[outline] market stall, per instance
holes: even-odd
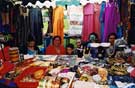
[[[37,56],[24,55],[24,59],[22,56],[19,60],[20,61],[5,62],[1,62],[0,71],[0,83],[2,83],[10,87],[29,88],[89,88],[93,87],[94,88],[122,88],[120,87],[127,88],[129,88],[124,86],[133,86],[130,88],[135,88],[135,70],[134,66],[135,66],[134,57],[128,58],[132,60],[131,61],[127,59],[121,58],[96,59],[97,58],[87,57],[79,58],[75,55],[59,55],[61,56],[55,55],[35,55]],[[5,82],[9,81],[8,82],[8,83]]]

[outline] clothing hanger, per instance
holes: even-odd
[[[43,4],[43,6],[47,7],[45,8],[50,8],[51,4],[51,2],[50,1],[45,1]]]
[[[44,7],[43,6],[43,3],[39,2],[41,1],[36,1],[35,5],[40,8]]]

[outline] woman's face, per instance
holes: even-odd
[[[115,39],[116,39],[114,35],[111,35],[109,38],[109,43],[110,41],[111,45],[114,45]]]
[[[53,42],[54,46],[58,47],[59,45],[60,47],[61,43],[60,38],[55,38]]]

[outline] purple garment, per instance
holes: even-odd
[[[108,3],[106,6],[104,16],[103,17],[105,25],[104,33],[104,37],[103,41],[106,41],[108,37],[109,34],[112,33],[116,33],[117,26],[120,21],[120,15],[118,9],[116,5],[116,3],[112,2],[113,3]]]

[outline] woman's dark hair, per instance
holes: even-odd
[[[68,48],[68,47],[72,49],[74,49],[74,45],[70,43],[71,44],[69,44],[65,47]]]
[[[52,40],[53,40],[52,43],[54,43],[54,40],[57,38],[59,38],[60,42],[60,44],[62,40],[60,36],[54,36]]]
[[[34,36],[29,35],[28,38],[27,42],[35,41],[36,40],[32,37]]]
[[[110,35],[111,36],[115,36],[115,39],[117,39],[117,37],[116,33],[111,33],[108,35],[107,42],[109,42]]]

